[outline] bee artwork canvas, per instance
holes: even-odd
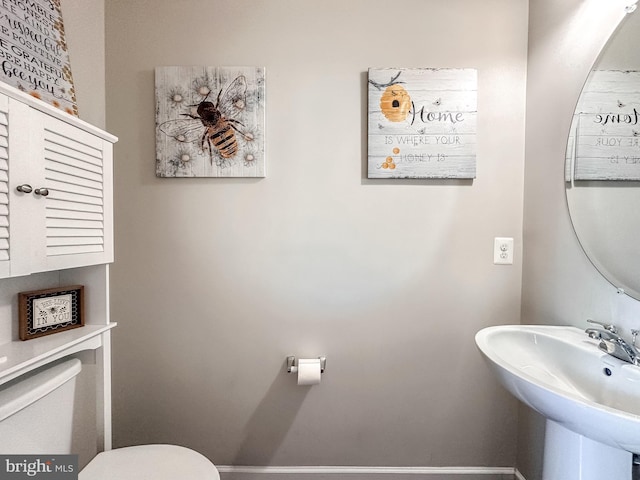
[[[264,138],[265,116],[265,73],[263,67],[240,67],[175,66],[155,68],[156,117],[156,176],[161,177],[266,177]]]

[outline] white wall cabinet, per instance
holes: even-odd
[[[0,385],[58,358],[76,354],[87,364],[95,364],[96,377],[97,451],[111,449],[110,331],[116,324],[109,321],[109,263],[113,262],[113,145],[117,139],[97,128],[0,82]],[[78,284],[85,285],[84,312],[86,326],[27,341],[18,341],[18,317],[16,295],[22,291]]]
[[[117,138],[9,87],[0,84],[0,278],[14,277],[40,272],[109,263],[113,261],[113,187],[112,170],[113,144]]]

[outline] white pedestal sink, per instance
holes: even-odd
[[[599,350],[597,341],[589,338],[582,330],[572,327],[514,325],[484,328],[476,336],[476,343],[504,387],[524,403],[547,418],[543,472],[543,480],[631,480],[632,453],[640,453],[640,367],[623,362]]]

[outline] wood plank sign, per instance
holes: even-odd
[[[476,173],[477,70],[472,69],[436,69],[370,68],[368,75],[368,178],[407,178],[426,179],[430,178],[473,179]]]
[[[265,126],[265,69],[261,67],[195,67],[157,67],[155,72],[156,92],[156,176],[161,177],[265,177],[265,168],[264,130]]]
[[[78,116],[78,111],[66,42],[60,0],[0,0],[0,80],[73,115]]]
[[[575,139],[570,137],[569,145],[573,144],[575,159],[574,180],[640,180],[640,71],[623,71],[601,70],[592,72],[585,85],[574,116]]]

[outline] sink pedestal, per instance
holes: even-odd
[[[543,480],[602,480],[606,479],[625,480],[632,480],[632,453],[611,447],[578,434],[567,429],[555,422],[547,419],[546,424],[543,471]]]

